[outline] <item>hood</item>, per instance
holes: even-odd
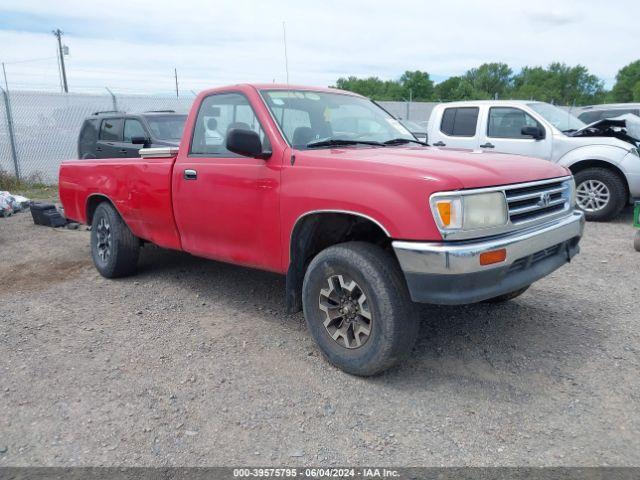
[[[540,180],[570,175],[569,170],[545,160],[509,154],[489,153],[479,150],[457,149],[448,148],[399,146],[397,147],[352,147],[298,151],[296,165],[302,164],[320,168],[330,168],[338,170],[356,170],[387,175],[410,176],[430,181],[447,183],[447,188],[479,188]]]
[[[602,119],[592,123],[570,134],[569,136],[576,137],[614,137],[631,144],[636,147],[640,147],[640,117],[633,114],[629,113],[615,117]]]

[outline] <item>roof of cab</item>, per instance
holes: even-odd
[[[459,106],[482,105],[520,105],[538,103],[546,103],[542,102],[533,100],[467,100],[463,101],[444,102],[437,105],[447,107],[454,106]]]
[[[322,87],[269,83],[245,83],[241,84],[230,85],[208,89],[200,92],[200,96],[236,88],[244,89],[251,88],[258,91],[269,90],[288,90],[307,91],[329,93],[336,93],[361,97],[359,94],[344,90],[328,87]]]

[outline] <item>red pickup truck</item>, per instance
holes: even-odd
[[[399,122],[371,100],[343,90],[271,85],[234,85],[199,93],[188,117],[180,147],[141,149],[141,158],[64,161],[60,169],[60,196],[67,217],[91,225],[91,250],[96,269],[107,278],[134,274],[140,248],[146,242],[208,258],[285,274],[288,312],[303,310],[310,333],[329,362],[350,373],[369,376],[389,367],[411,351],[419,326],[415,303],[454,304],[508,300],[524,292],[532,283],[557,269],[578,253],[584,222],[583,214],[574,209],[575,185],[568,169],[545,161],[476,151],[434,148],[416,140]]]

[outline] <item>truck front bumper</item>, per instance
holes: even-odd
[[[422,242],[394,241],[392,245],[405,276],[412,299],[416,302],[453,305],[474,303],[518,290],[549,274],[567,262],[579,252],[579,244],[584,228],[584,213],[575,210],[571,215],[533,228],[487,239],[452,242]],[[506,259],[500,263],[484,266],[480,264],[480,254],[506,248]]]

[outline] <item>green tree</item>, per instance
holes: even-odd
[[[434,96],[436,101],[449,101],[458,100],[454,94],[462,81],[462,78],[459,76],[453,76],[435,85],[434,92]]]
[[[437,101],[450,101],[469,100],[488,99],[492,97],[489,94],[483,91],[476,90],[471,82],[465,78],[458,76],[454,76],[437,84],[435,87],[434,98]]]
[[[378,100],[387,100],[389,87],[388,83],[376,77],[362,78],[358,78],[354,76],[351,76],[346,78],[339,78],[336,83],[336,87],[341,89],[350,91]]]
[[[476,68],[469,69],[464,76],[464,79],[468,81],[476,92],[480,93],[484,97],[492,98],[496,95],[501,98],[507,92],[511,85],[513,72],[507,64],[501,63],[485,63]]]
[[[351,91],[376,100],[400,100],[402,97],[402,88],[398,82],[394,81],[383,81],[377,77],[361,78],[350,76],[346,78],[339,78],[336,82],[335,88]]]
[[[637,60],[621,68],[616,75],[616,82],[612,89],[611,94],[612,99],[617,102],[621,102],[640,101],[640,60]]]
[[[405,100],[410,97],[416,101],[429,101],[433,100],[434,92],[434,84],[427,72],[417,71],[406,71],[400,78],[399,83],[402,88]]]
[[[578,65],[572,67],[562,63],[556,62],[551,64],[548,68],[538,67],[524,67],[513,79],[513,88],[510,95],[514,98],[525,99],[533,99],[567,105],[575,104],[580,105],[601,102],[605,96],[604,83],[594,75],[589,73],[586,67]]]
[[[634,102],[640,102],[640,81],[637,81],[633,88],[633,98],[632,98]]]

